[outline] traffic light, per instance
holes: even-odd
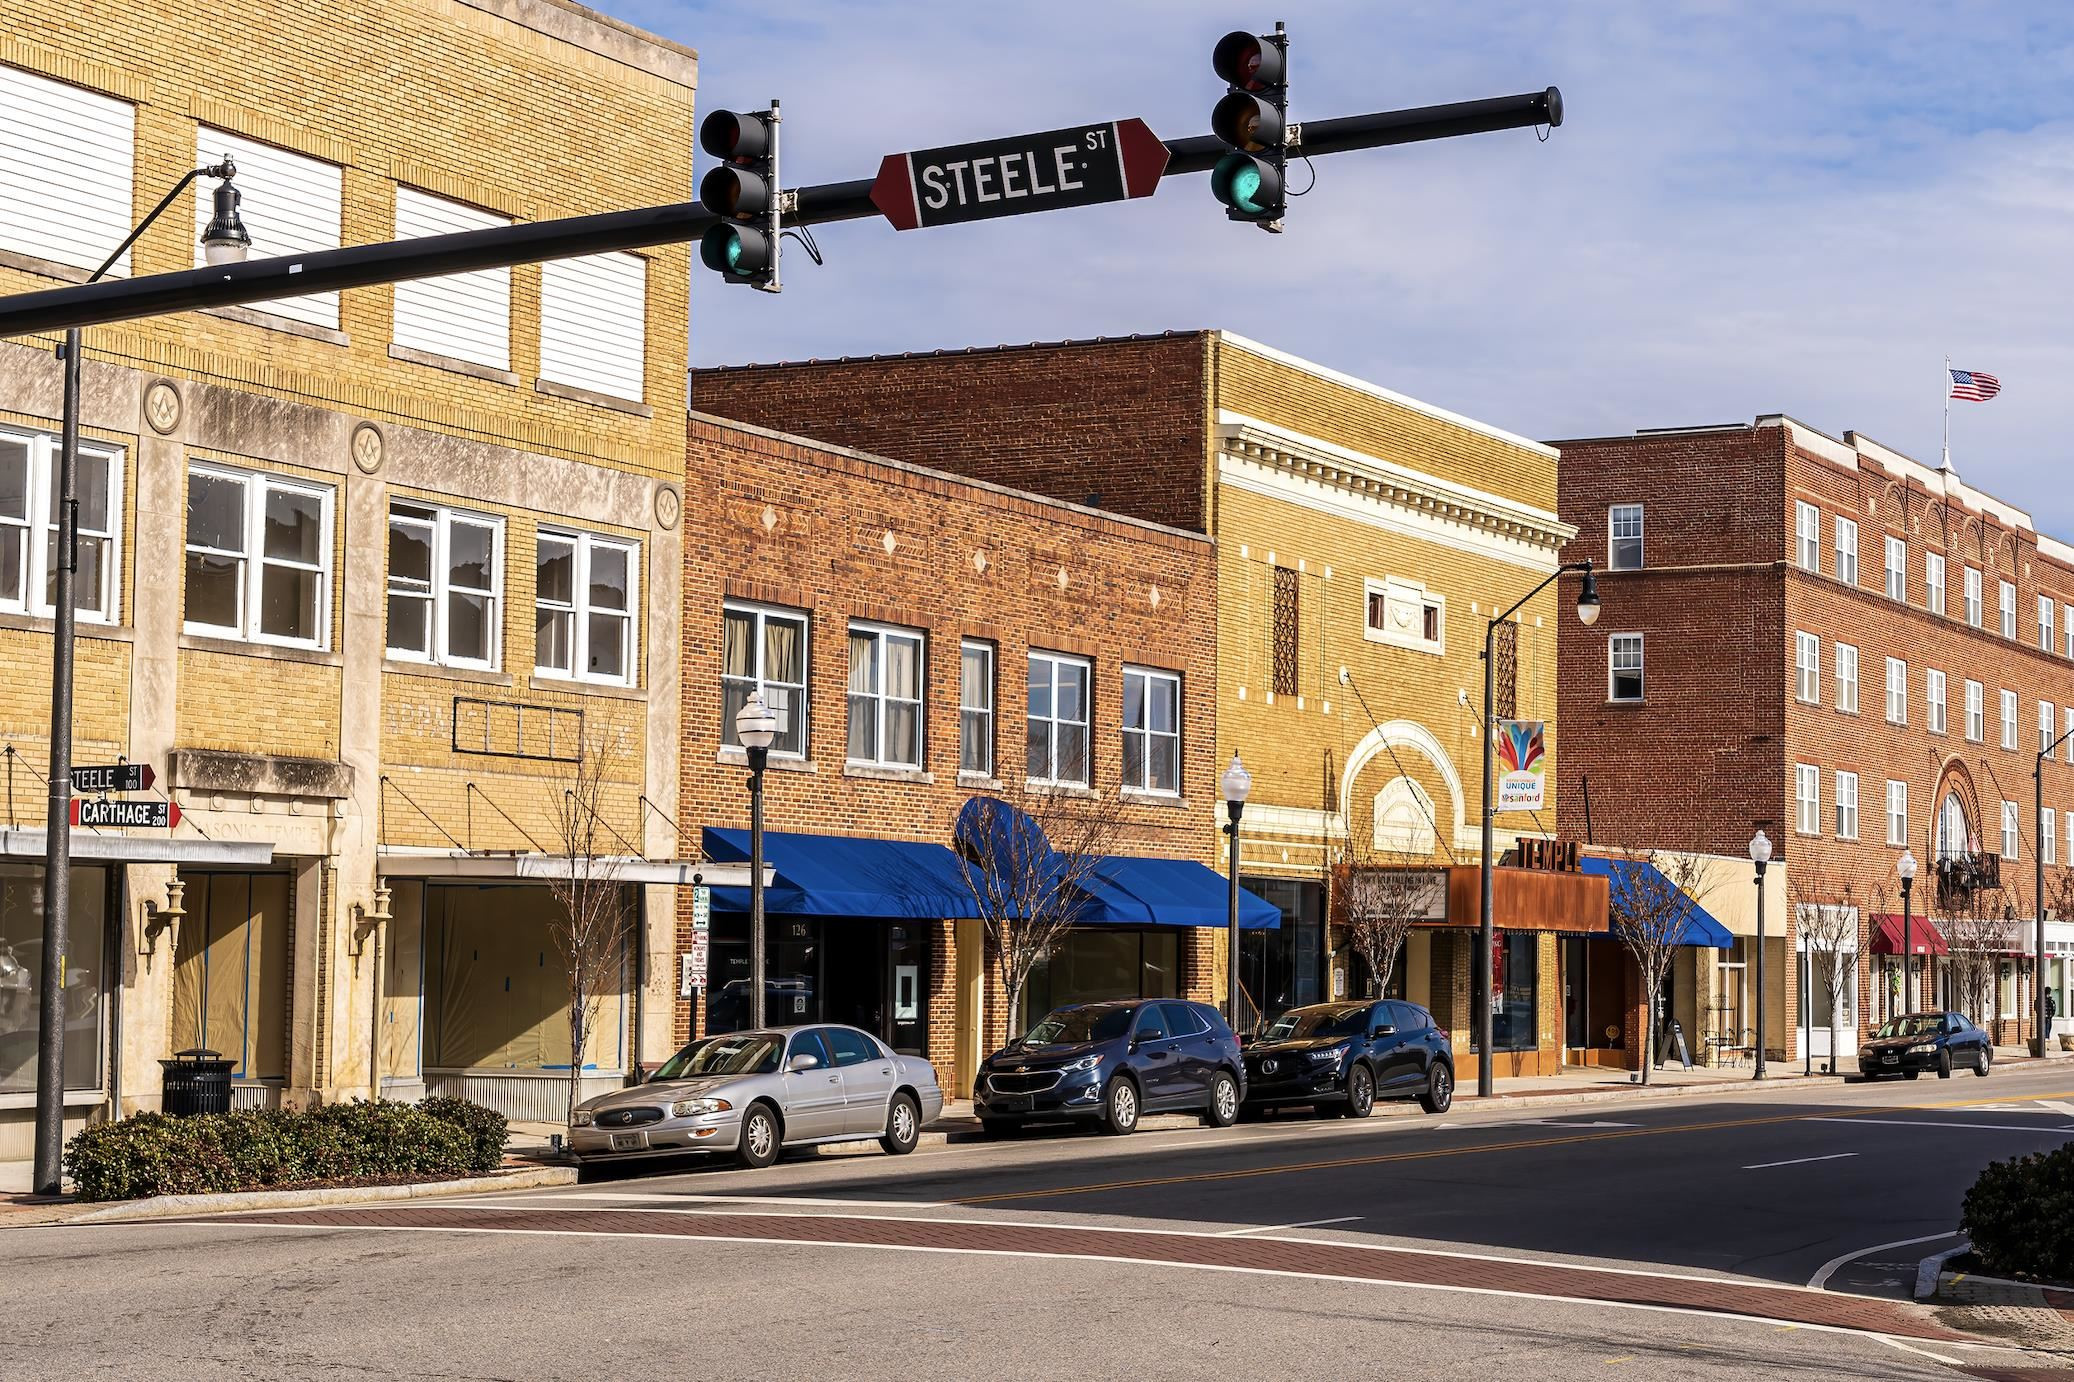
[[[701,122],[698,141],[705,152],[724,161],[705,175],[699,186],[700,203],[723,221],[705,231],[700,243],[700,260],[729,282],[779,292],[780,191],[778,178],[779,106],[775,100],[767,112],[714,111]]]
[[[1288,145],[1286,60],[1287,37],[1279,22],[1272,36],[1235,31],[1222,37],[1213,50],[1213,70],[1229,87],[1212,112],[1212,133],[1233,148],[1214,167],[1211,177],[1212,192],[1226,208],[1229,219],[1255,223],[1270,231],[1278,231],[1286,208],[1285,181]]]

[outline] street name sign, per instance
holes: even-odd
[[[154,770],[147,764],[123,763],[110,765],[77,766],[70,769],[70,780],[73,793],[88,794],[115,792],[133,792],[149,790],[155,782]]]
[[[897,230],[932,227],[1144,197],[1153,193],[1165,169],[1170,152],[1141,119],[1133,118],[886,156],[871,189],[870,201]]]
[[[71,824],[76,827],[107,828],[146,828],[169,829],[181,819],[181,811],[176,803],[164,800],[105,799],[75,797],[71,801]]]

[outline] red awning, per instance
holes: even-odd
[[[1875,927],[1870,945],[1871,953],[1897,955],[1903,952],[1903,917],[1897,913],[1874,916]],[[1909,919],[1909,943],[1915,955],[1943,955],[1948,953],[1948,945],[1940,930],[1926,917],[1914,916]]]

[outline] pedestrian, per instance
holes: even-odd
[[[2057,1001],[2055,992],[2048,988],[2045,994],[2045,1010],[2048,1023],[2057,1017]]]

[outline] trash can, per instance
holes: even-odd
[[[174,1059],[160,1061],[163,1070],[162,1109],[168,1116],[187,1116],[212,1113],[227,1113],[231,1107],[231,1074],[234,1063],[213,1050],[189,1049],[178,1053]]]

